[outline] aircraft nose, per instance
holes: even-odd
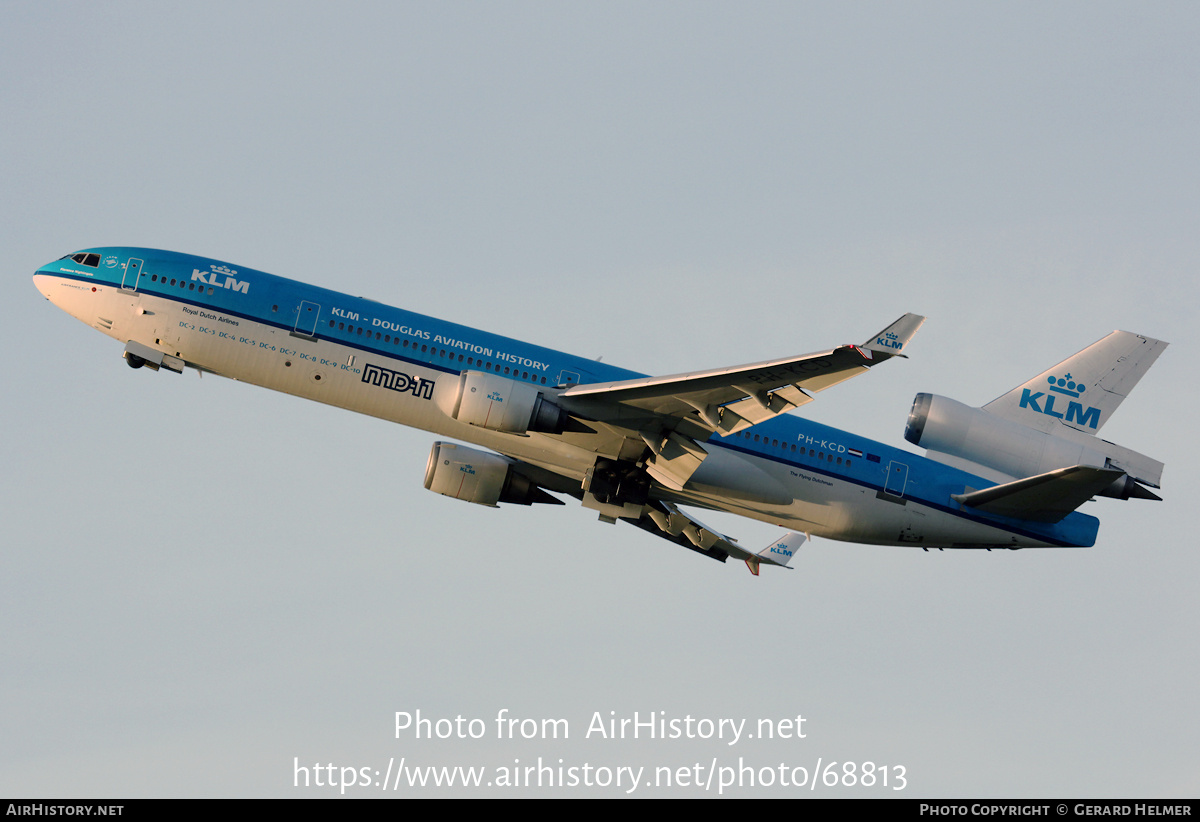
[[[39,272],[33,276],[33,281],[36,288],[48,299],[50,299],[51,279],[50,277]]]

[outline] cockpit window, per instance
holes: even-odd
[[[71,259],[78,263],[92,267],[98,267],[100,259],[100,255],[96,253],[79,253],[71,255]]]

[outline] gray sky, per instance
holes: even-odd
[[[506,766],[563,761],[563,767],[806,767],[843,761],[905,767],[906,790],[818,788],[812,796],[1193,796],[1200,792],[1196,572],[1190,497],[1198,482],[1189,345],[1197,304],[1200,14],[1191,3],[532,4],[6,2],[0,6],[0,146],[4,155],[0,228],[10,285],[0,499],[8,539],[0,563],[0,794],[39,796],[326,796],[337,790],[293,787],[294,763],[386,771],[389,757],[419,765]],[[1104,437],[1167,462],[1161,503],[1097,501],[1085,509],[1103,520],[1094,549],[941,553],[814,540],[787,574],[717,564],[577,507],[486,509],[435,496],[420,487],[433,436],[218,378],[127,370],[118,345],[42,301],[29,280],[36,267],[82,246],[142,245],[204,254],[655,374],[718,367],[860,341],[907,310],[929,315],[909,354],[805,407],[811,418],[898,445],[913,393],[929,390],[978,406],[1118,327],[1174,343],[1104,430]],[[593,713],[748,720],[806,717],[804,740],[585,739]],[[487,721],[481,740],[395,738],[395,712]],[[502,708],[512,717],[569,720],[569,740],[496,740],[494,718]],[[704,516],[748,544],[767,544],[780,530],[757,522]],[[635,796],[713,795],[715,788],[640,789]],[[805,795],[777,785],[733,790],[734,795]],[[562,793],[619,797],[615,786]],[[507,788],[498,795],[553,795],[557,791]]]

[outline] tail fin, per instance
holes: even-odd
[[[984,406],[984,411],[1047,433],[1060,433],[1060,425],[1088,434],[1095,434],[1103,425],[1167,346],[1166,342],[1122,331],[1114,331],[1103,339]]]
[[[958,501],[983,508],[1039,511],[1026,499],[1051,490],[1078,495],[1084,486],[1098,484],[1102,475],[1075,470],[1080,468],[1116,470],[1127,474],[1097,493],[1122,499],[1158,497],[1137,484],[1159,488],[1164,463],[1095,435],[1167,346],[1165,342],[1117,330],[1111,334],[981,408],[972,408],[951,399],[923,393],[916,396],[905,434],[907,440],[926,449],[929,456],[1002,484],[1038,477],[1038,484],[1001,485],[1009,500],[1002,504],[987,496],[974,495]],[[1053,473],[1069,467],[1073,472],[1069,478]]]

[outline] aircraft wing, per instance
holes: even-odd
[[[586,384],[569,388],[558,396],[586,409],[592,418],[639,428],[638,419],[658,418],[661,429],[673,431],[688,423],[683,433],[692,436],[715,433],[727,436],[812,401],[811,395],[865,372],[869,367],[899,355],[926,318],[908,313],[859,346],[847,345],[823,352],[715,370],[605,383]]]
[[[791,570],[792,558],[806,539],[803,533],[789,532],[757,553],[748,550],[739,545],[736,540],[710,528],[671,503],[659,501],[647,506],[641,518],[621,518],[642,529],[689,549],[724,563],[729,556],[745,561],[752,574],[758,577],[761,564],[766,564]]]

